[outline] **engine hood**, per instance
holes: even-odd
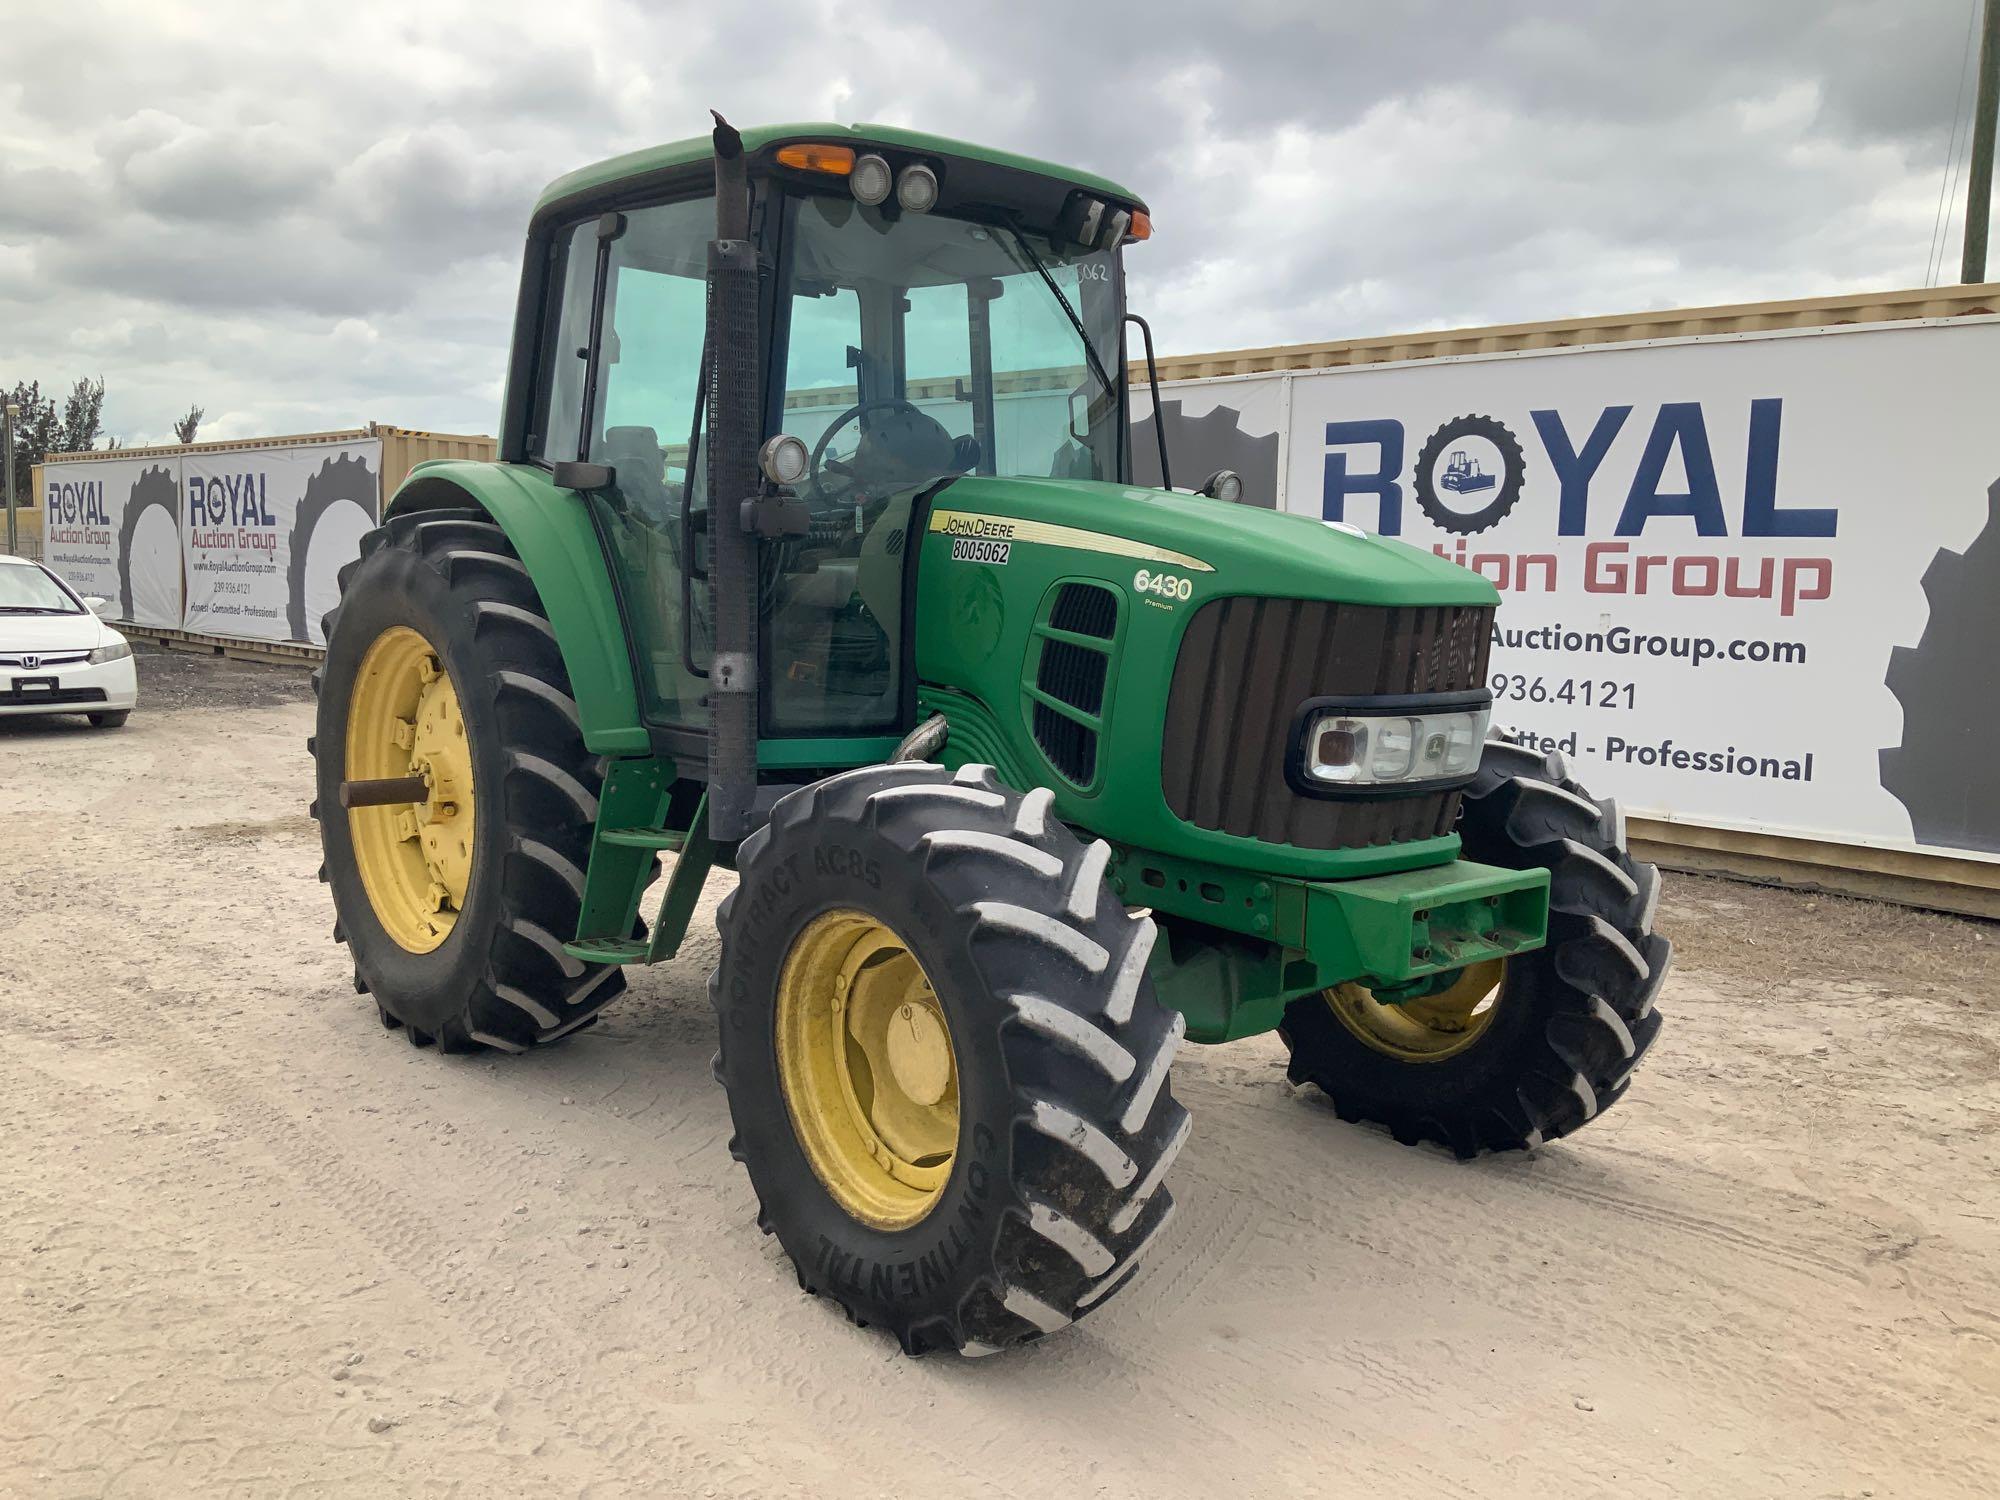
[[[1498,605],[1499,594],[1485,578],[1411,544],[1347,530],[1314,518],[1161,490],[1078,480],[967,476],[949,483],[933,497],[930,530],[1075,548],[1079,551],[1131,556],[1136,567],[1200,572],[1204,592],[1325,600],[1378,605]]]
[[[0,613],[0,654],[94,649],[108,639],[110,634],[95,615],[87,612],[73,615],[16,615]]]

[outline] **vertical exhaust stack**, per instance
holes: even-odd
[[[757,677],[759,602],[758,540],[740,524],[741,503],[757,493],[756,439],[760,426],[757,257],[751,240],[749,190],[740,134],[716,112],[714,142],[717,234],[708,251],[708,346],[711,352],[707,394],[707,475],[712,537],[711,593],[714,652],[711,665],[708,806],[710,835],[719,842],[740,839],[753,830],[759,691]]]

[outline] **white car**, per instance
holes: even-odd
[[[52,572],[31,560],[0,554],[0,715],[84,713],[95,728],[114,728],[124,724],[136,702],[136,673],[132,650],[125,638],[100,620],[95,612],[108,601],[80,596]]]

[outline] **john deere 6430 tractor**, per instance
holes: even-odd
[[[735,869],[711,988],[735,1153],[803,1285],[918,1351],[990,1352],[1058,1330],[1118,1290],[1170,1217],[1168,1173],[1190,1130],[1167,1080],[1176,1045],[1281,1033],[1294,1079],[1324,1089],[1341,1115],[1469,1155],[1562,1137],[1616,1101],[1653,1037],[1669,945],[1651,931],[1658,877],[1629,856],[1616,805],[1588,797],[1557,758],[1488,738],[1487,654],[1497,595],[1479,576],[1421,551],[1318,519],[1227,502],[1241,481],[1217,474],[1193,491],[1132,486],[1122,254],[1152,229],[1138,196],[1096,176],[909,131],[816,124],[733,131],[588,166],[551,185],[530,220],[497,463],[426,463],[395,494],[328,619],[315,751],[327,874],[360,989],[417,1045],[518,1052],[584,1027],[623,986],[620,967],[673,956],[712,866]],[[675,861],[649,929],[638,909],[666,851]]]

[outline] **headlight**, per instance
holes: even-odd
[[[90,665],[103,664],[131,657],[133,653],[129,644],[122,639],[117,642],[101,646],[90,653],[87,660]]]
[[[1478,767],[1491,713],[1490,704],[1431,712],[1383,713],[1332,709],[1312,715],[1306,724],[1301,765],[1308,779],[1334,786],[1373,787],[1413,784],[1470,776]]]

